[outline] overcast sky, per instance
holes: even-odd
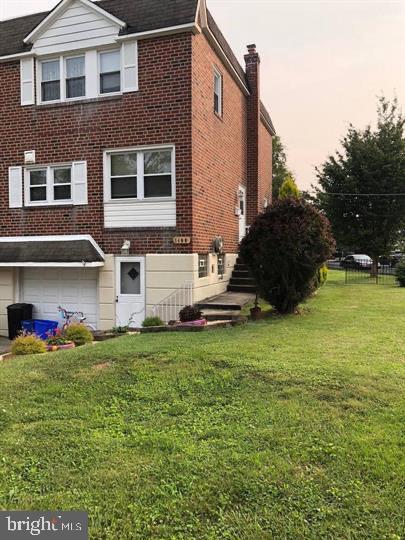
[[[278,133],[287,147],[289,163],[297,178],[299,185],[306,188],[315,180],[314,167],[324,161],[336,148],[349,123],[362,127],[375,119],[376,96],[383,93],[388,97],[397,96],[405,108],[405,0],[207,0],[209,7],[241,62],[247,43],[256,43],[262,59],[262,98],[269,110]],[[9,18],[49,9],[55,6],[58,0],[0,0],[0,18]]]

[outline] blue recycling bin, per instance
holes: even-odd
[[[42,339],[45,340],[51,335],[55,333],[58,327],[58,322],[54,321],[33,319],[31,320],[22,321],[22,329],[26,332],[35,334]]]

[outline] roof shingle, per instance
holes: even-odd
[[[102,0],[95,2],[99,7],[118,18],[126,22],[127,26],[122,33],[127,34],[136,33],[195,22],[198,0]],[[30,15],[0,22],[0,56],[6,56],[29,51],[31,47],[24,44],[23,39],[51,12],[44,12]]]

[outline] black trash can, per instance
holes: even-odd
[[[15,338],[22,329],[22,321],[32,319],[33,305],[24,303],[18,303],[7,306],[8,321],[8,325],[9,339],[12,340]]]

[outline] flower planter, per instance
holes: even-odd
[[[260,307],[255,307],[250,310],[252,320],[262,320],[264,317],[264,315]]]
[[[176,326],[183,327],[205,326],[207,323],[206,319],[199,319],[194,321],[182,322]]]
[[[54,352],[60,350],[67,350],[75,348],[75,343],[73,342],[69,342],[69,343],[58,345],[48,345],[47,347],[47,351],[50,352]]]
[[[59,346],[59,350],[67,350],[75,348],[75,343],[73,342],[71,342],[66,344],[60,345]]]

